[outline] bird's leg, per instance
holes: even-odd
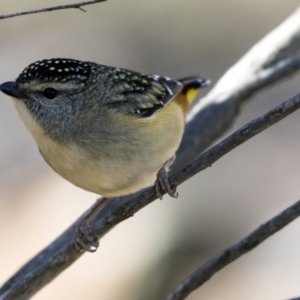
[[[155,187],[157,196],[161,199],[163,198],[162,191],[166,191],[171,197],[176,198],[178,197],[178,192],[176,191],[176,187],[175,189],[171,189],[168,178],[168,172],[169,168],[174,161],[175,160],[175,156],[173,156],[173,157],[166,161],[166,162],[158,172],[157,174],[157,178],[155,182]]]
[[[95,252],[97,249],[99,245],[99,241],[97,237],[96,236],[92,236],[89,232],[89,223],[92,218],[105,207],[112,198],[105,198],[105,197],[97,200],[95,204],[91,206],[89,210],[81,217],[77,223],[75,232],[74,237],[74,243],[75,247],[78,251],[82,251]]]

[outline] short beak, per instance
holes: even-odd
[[[16,83],[17,82],[12,81],[10,82],[6,82],[0,85],[0,91],[1,91],[7,95],[17,98],[24,98],[24,94],[23,96],[18,89]]]

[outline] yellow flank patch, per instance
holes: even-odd
[[[186,95],[189,103],[193,102],[193,101],[198,93],[199,89],[194,88],[190,88],[190,90],[189,88]]]

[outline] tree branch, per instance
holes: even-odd
[[[177,287],[173,292],[169,294],[166,300],[182,300],[187,298],[189,294],[201,286],[215,274],[229,264],[250,251],[260,244],[269,237],[280,230],[287,225],[300,216],[300,200],[261,226],[239,242],[220,253],[207,262],[200,268],[192,274]]]
[[[239,62],[226,72],[211,92],[194,107],[188,117],[188,122],[182,144],[177,154],[177,159],[173,168],[173,173],[199,155],[204,149],[229,128],[234,121],[243,103],[255,92],[295,72],[300,66],[298,53],[300,49],[300,10],[297,10],[292,16],[249,51]],[[22,299],[27,299],[55,277],[82,255],[73,248],[72,240],[75,228],[74,224],[62,234],[62,235],[25,265],[2,286],[0,293],[0,300],[15,299],[22,295]],[[175,174],[170,179],[173,186],[179,184],[197,172],[204,169],[222,156],[259,132],[299,108],[299,94],[261,118],[253,121],[205,153],[201,157],[185,167],[182,171]],[[101,237],[117,224],[131,216],[145,206],[155,200],[155,192],[153,188],[134,195],[116,199],[98,215],[92,225],[92,232]]]
[[[174,181],[174,187],[193,176],[197,173],[212,165],[214,162],[232,150],[252,137],[276,123],[278,122],[296,110],[300,108],[300,94],[297,94],[292,98],[284,102],[280,105],[271,110],[266,114],[258,118],[251,121],[239,129],[219,143],[204,153],[197,159],[196,159],[181,170],[181,172],[177,172],[175,176],[171,176],[172,184]]]
[[[51,7],[40,9],[27,11],[14,13],[10,14],[2,15],[0,15],[0,20],[3,19],[4,19],[26,15],[38,13],[47,12],[58,10],[69,9],[73,8],[77,8],[83,11],[85,11],[80,7],[84,6],[98,3],[108,1],[106,0],[91,0],[93,1],[89,1],[77,3],[66,5],[62,5]]]
[[[185,134],[182,141],[181,146],[177,154],[177,160],[171,169],[177,169],[183,166],[197,156],[229,129],[234,122],[239,113],[242,106],[254,93],[294,73],[300,68],[300,9],[297,9],[292,15],[265,37],[254,46],[233,66],[223,75],[212,90],[194,106],[188,116],[188,121]],[[185,146],[189,145],[188,150]]]
[[[73,236],[75,228],[75,223],[60,237],[25,266],[0,289],[0,300],[16,299],[22,295],[22,299],[27,299],[55,277],[83,254],[78,252],[74,249],[73,240]],[[203,170],[212,165],[216,161],[235,148],[257,134],[276,123],[296,110],[300,108],[300,93],[270,111],[266,114],[250,122],[216,145],[196,159],[174,175],[170,177],[170,182],[172,187],[177,186],[187,180],[195,174]],[[114,209],[109,213],[105,211],[100,212],[96,222],[92,227],[92,232],[98,236],[101,237],[117,224],[130,217],[157,198],[154,186],[153,187],[146,190],[127,202]],[[264,232],[264,240],[273,233],[272,229],[270,232]],[[29,265],[36,265],[34,269]],[[196,286],[191,283],[192,288]]]

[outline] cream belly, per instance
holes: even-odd
[[[117,158],[109,160],[86,160],[80,150],[73,145],[71,150],[56,144],[49,147],[45,144],[39,148],[44,158],[53,169],[64,178],[79,187],[103,196],[112,197],[133,193],[145,187],[152,185],[156,178],[156,174],[161,166],[154,167],[146,165],[144,166],[137,166],[135,162],[129,164],[128,161],[121,160]]]
[[[143,142],[135,146],[138,155],[132,156],[128,147],[128,155],[124,155],[95,159],[91,159],[86,154],[84,150],[73,143],[69,143],[64,145],[58,143],[45,134],[43,130],[32,117],[22,101],[14,99],[14,102],[21,118],[36,141],[42,155],[48,164],[59,174],[64,178],[79,187],[94,193],[107,197],[114,197],[133,193],[143,188],[153,185],[156,179],[156,174],[166,161],[174,155],[180,143],[183,132],[184,124],[184,117],[180,108],[176,103],[172,102],[163,109],[157,112],[160,116],[157,115],[152,118],[137,118],[136,123],[131,126],[145,126],[145,132],[139,137]],[[124,145],[115,144],[115,148],[123,147],[120,152],[124,153]],[[130,141],[130,132],[128,138]]]

